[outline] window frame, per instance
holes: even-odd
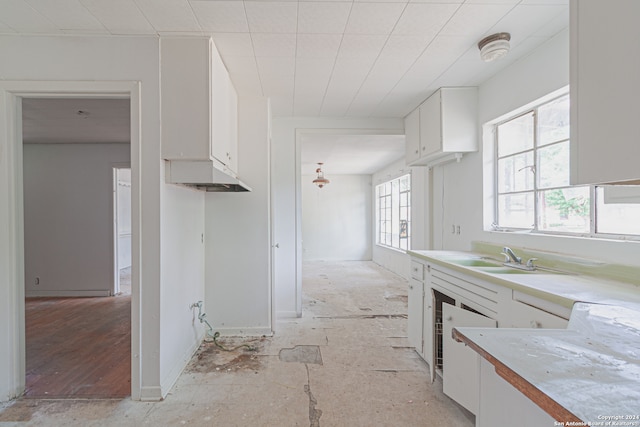
[[[377,246],[404,252],[410,249],[411,245],[411,173],[406,173],[387,180],[376,185],[374,190],[375,198],[375,233],[376,237],[375,242]],[[400,237],[401,223],[400,214],[402,209],[406,209],[407,219],[407,237]],[[383,204],[381,202],[383,198],[387,200],[391,206],[387,206],[386,200],[384,204],[384,209],[388,209],[390,214],[388,219],[385,211],[384,222],[389,223],[389,232],[385,224],[384,231],[384,243],[383,240],[382,214]],[[397,226],[398,230],[398,245],[394,246],[393,238],[394,232],[394,220],[398,222]],[[406,178],[409,187],[404,191],[400,191],[400,181]],[[397,181],[398,191],[396,204],[394,207],[394,199],[393,182]],[[382,196],[380,189],[389,184],[390,191]],[[402,194],[406,194],[406,207],[401,204]],[[401,247],[402,240],[406,240],[406,249]]]
[[[598,218],[597,207],[598,203],[597,188],[605,186],[596,184],[586,185],[571,185],[540,188],[537,175],[539,171],[538,156],[538,149],[570,141],[571,135],[567,138],[540,146],[538,142],[538,109],[557,100],[569,95],[568,89],[533,103],[522,109],[519,109],[499,120],[490,124],[493,130],[492,174],[493,184],[493,214],[490,231],[499,232],[513,232],[524,234],[576,237],[596,239],[625,240],[640,241],[640,234],[618,234],[597,232]],[[581,232],[546,230],[539,229],[539,196],[541,192],[558,189],[573,188],[581,187],[589,187],[590,212],[589,217],[589,231]],[[533,167],[535,171],[532,189],[500,193],[499,188],[499,160],[520,154],[531,151],[533,158]],[[533,114],[533,147],[508,154],[501,157],[499,155],[499,126],[524,116],[528,114]],[[500,226],[500,196],[505,194],[533,194],[534,214],[534,225],[530,228]]]

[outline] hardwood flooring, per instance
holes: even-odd
[[[26,398],[122,398],[130,395],[131,363],[131,295],[112,297],[82,298],[26,298]]]

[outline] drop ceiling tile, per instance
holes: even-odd
[[[296,116],[302,117],[307,116],[316,116],[320,114],[322,103],[322,96],[311,96],[304,94],[300,94],[296,93],[293,106],[294,114]]]
[[[4,34],[8,34],[15,33],[17,32],[14,30],[5,23],[0,20],[0,33]]]
[[[223,57],[223,61],[229,73],[234,74],[254,74],[258,77],[258,70],[256,61],[255,57],[241,56],[227,56]]]
[[[336,58],[342,39],[342,35],[338,34],[299,34],[297,40],[296,56],[306,58]]]
[[[341,45],[339,50],[338,57],[359,58],[371,58],[375,59],[381,52],[388,37],[385,35],[354,35],[344,34]]]
[[[6,23],[10,23],[9,27],[19,33],[59,33],[60,29],[50,20],[21,0],[2,0],[1,4],[2,12],[2,20]]]
[[[297,29],[297,10],[298,6],[296,2],[284,2],[266,1],[262,2],[256,1],[245,1],[244,5],[246,12],[250,30],[251,32],[266,33],[296,33]]]
[[[332,73],[333,67],[333,61],[313,58],[314,59],[301,58],[296,59],[295,82],[295,88],[296,94],[324,95]]]
[[[248,32],[249,29],[243,3],[239,1],[213,1],[191,0],[190,4],[203,31],[229,33]]]
[[[386,92],[378,91],[376,92],[365,92],[367,93],[359,92],[358,94],[349,107],[345,116],[370,117],[380,102],[382,101],[386,94]]]
[[[231,76],[232,81],[237,92],[238,96],[263,96],[262,88],[259,76],[257,72],[255,73],[233,73]]]
[[[113,34],[156,34],[155,30],[137,6],[132,0],[79,0],[88,10],[94,16]]]
[[[215,33],[212,35],[215,44],[222,57],[233,56],[254,56],[254,51],[251,36],[249,33]]]
[[[476,4],[463,4],[443,28],[440,35],[465,35],[477,38],[486,32],[488,28],[491,28],[499,22],[513,7],[513,5],[505,4],[496,4],[484,5]]]
[[[294,92],[294,84],[293,79],[280,75],[261,75],[261,80],[263,92],[265,96],[275,96],[293,98]]]
[[[59,0],[55,1],[47,0],[28,0],[27,3],[37,11],[50,20],[59,28],[63,30],[73,30],[93,32],[106,32],[105,28],[85,7],[80,4],[78,0]]]
[[[298,8],[298,33],[329,34],[343,34],[352,6],[351,2],[328,3],[324,2],[300,2]]]
[[[292,80],[292,82],[295,75],[295,57],[256,57],[259,72],[261,76],[266,75],[281,75]]]
[[[511,35],[511,42],[512,46],[520,42],[538,30],[547,23],[552,21],[564,12],[568,10],[568,7],[560,5],[518,5],[511,10],[500,22],[483,35],[487,35],[499,32],[509,32]],[[565,25],[568,25],[568,17]]]
[[[195,32],[202,31],[190,5],[187,0],[134,0],[148,20],[157,31],[170,32]]]
[[[345,32],[348,34],[374,34],[385,35],[390,34],[396,24],[404,9],[405,5],[401,3],[354,3],[347,25]]]
[[[437,3],[456,4],[461,4],[465,2],[465,0],[409,0],[410,3]]]
[[[524,5],[529,4],[537,4],[541,5],[542,4],[559,5],[563,5],[568,6],[569,4],[569,0],[522,0],[520,4]]]
[[[521,0],[466,0],[465,3],[468,4],[509,4],[513,5],[517,4],[521,2]]]
[[[294,57],[296,54],[296,33],[286,34],[260,33],[252,33],[250,38],[252,38],[255,56],[260,57]]]
[[[439,4],[417,3],[408,4],[393,31],[393,35],[421,35],[429,37],[435,37],[442,28],[453,15],[460,6],[457,4]]]
[[[432,37],[414,36],[398,36],[392,35],[389,38],[380,55],[380,59],[397,58],[404,61],[409,60],[412,62],[425,50],[433,39]]]
[[[541,37],[550,37],[554,36],[569,27],[569,8],[567,7],[564,11],[554,18],[550,20],[533,33],[532,36]]]
[[[272,97],[270,100],[271,112],[273,117],[289,117],[293,115],[293,101],[289,98]]]

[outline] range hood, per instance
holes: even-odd
[[[251,191],[251,188],[240,180],[232,171],[220,165],[214,160],[171,160],[166,162],[166,176],[167,182],[175,184],[180,184],[196,188],[203,191],[212,192],[242,192]]]

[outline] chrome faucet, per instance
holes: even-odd
[[[508,247],[504,247],[503,250],[502,254],[505,255],[505,262],[508,263],[522,264],[522,260],[520,257],[516,256],[512,249]]]

